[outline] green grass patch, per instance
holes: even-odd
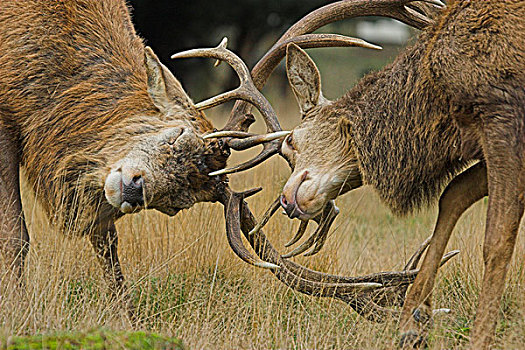
[[[2,341],[2,349],[10,350],[27,349],[44,349],[48,350],[61,349],[81,349],[85,350],[106,349],[141,349],[148,350],[171,349],[183,349],[182,341],[175,338],[167,337],[152,333],[140,332],[116,332],[100,329],[87,332],[69,332],[50,335],[40,335],[17,337]]]

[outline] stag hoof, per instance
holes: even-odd
[[[409,330],[409,331],[402,333],[400,337],[399,344],[398,348],[403,349],[408,349],[415,348],[417,349],[422,348],[426,348],[427,346],[426,338],[425,336],[421,336],[417,331],[413,330]]]
[[[413,311],[412,315],[415,321],[420,324],[424,325],[428,325],[432,323],[432,315],[431,315],[423,308],[417,308]]]
[[[412,329],[405,332],[401,334],[399,344],[399,348],[405,349],[414,348],[427,348],[427,341],[426,332],[433,323],[433,318],[434,312],[430,313],[428,312],[429,308],[423,305],[413,310],[412,314],[413,320],[412,325],[419,328],[419,331]]]

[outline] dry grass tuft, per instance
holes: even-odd
[[[127,316],[109,296],[88,239],[59,235],[49,224],[45,215],[28,190],[24,190],[24,206],[31,238],[31,246],[26,266],[24,291],[14,286],[7,278],[5,272],[0,273],[0,349],[11,336],[42,334],[53,334],[70,331],[85,332],[101,328],[116,332],[143,330],[181,339],[191,349],[388,349],[395,345],[396,325],[393,321],[382,324],[371,323],[358,316],[351,308],[338,301],[309,297],[290,290],[273,277],[272,273],[248,266],[232,253],[226,238],[221,204],[200,204],[171,218],[150,210],[118,221],[120,258],[130,291],[139,310],[140,325],[131,324]],[[430,209],[408,218],[396,218],[380,202],[372,190],[363,187],[336,200],[341,212],[322,251],[314,257],[296,259],[303,265],[326,272],[351,275],[401,269],[412,253],[432,231],[436,210]],[[448,249],[460,249],[462,253],[443,268],[436,287],[435,307],[450,307],[454,313],[436,320],[431,337],[430,349],[466,348],[482,277],[482,245],[487,201],[481,201],[465,213],[452,236]],[[521,231],[501,307],[496,349],[522,349],[525,342],[525,238]],[[248,200],[253,212],[259,216],[278,194],[289,173],[288,166],[280,159],[275,158],[246,173],[231,176],[232,188],[239,190],[264,185],[264,191]],[[278,214],[268,224],[266,232],[274,246],[282,251],[299,224]],[[288,101],[276,107],[286,129],[298,124],[296,106]],[[228,106],[216,112],[215,125],[220,126],[227,112]],[[260,131],[264,128],[259,121],[254,129]],[[230,162],[239,162],[239,155],[235,154]]]

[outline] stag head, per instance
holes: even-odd
[[[192,207],[196,202],[215,200],[216,194],[216,184],[221,177],[209,177],[208,173],[224,167],[229,154],[228,148],[216,140],[204,140],[201,135],[212,130],[212,126],[201,111],[195,106],[178,81],[160,61],[150,48],[146,48],[144,61],[147,75],[147,90],[157,112],[156,116],[135,117],[137,121],[126,126],[130,131],[123,133],[131,138],[126,143],[131,146],[123,157],[110,160],[109,172],[105,176],[104,186],[105,196],[109,203],[124,213],[136,212],[145,207],[156,209],[169,215],[175,215],[179,210]]]
[[[197,202],[208,201],[214,202],[219,201],[225,205],[226,211],[231,210],[229,202],[230,195],[226,175],[212,173],[224,168],[231,148],[242,149],[266,142],[278,141],[288,133],[279,132],[261,136],[250,134],[240,130],[252,123],[252,116],[243,116],[235,120],[239,127],[228,130],[241,140],[226,141],[204,137],[212,130],[212,126],[201,111],[233,99],[241,99],[252,103],[269,122],[269,128],[280,129],[275,113],[269,103],[253,84],[249,70],[241,59],[226,48],[227,42],[226,38],[215,48],[190,50],[173,55],[172,58],[196,57],[216,58],[217,62],[224,61],[231,65],[239,76],[241,83],[237,89],[217,96],[197,104],[193,103],[177,80],[159,60],[150,48],[145,49],[145,61],[147,80],[147,92],[154,105],[154,115],[134,116],[126,120],[121,139],[115,141],[113,149],[122,146],[124,156],[109,160],[110,166],[108,171],[103,174],[105,198],[114,208],[125,214],[139,211],[144,208],[156,209],[169,215],[174,215],[181,209],[189,208]],[[266,268],[278,268],[275,264],[265,262],[251,254],[243,245],[240,231],[228,230],[227,238],[235,253],[242,259],[251,264]]]
[[[327,203],[341,194],[361,185],[361,177],[356,154],[352,147],[350,126],[346,117],[340,115],[336,106],[322,95],[320,74],[315,64],[307,54],[295,44],[290,44],[287,49],[286,65],[289,82],[299,105],[302,121],[285,139],[282,145],[281,154],[287,159],[293,171],[283,189],[281,203],[289,217],[309,220],[320,214]]]
[[[252,71],[253,82],[258,89],[262,88],[277,65],[287,55],[287,71],[293,91],[297,98],[303,118],[302,123],[288,135],[282,144],[274,142],[265,144],[263,152],[253,160],[244,164],[210,173],[214,175],[233,173],[252,167],[272,155],[279,153],[287,160],[294,171],[284,188],[283,194],[273,203],[262,218],[261,223],[254,228],[254,232],[261,229],[278,208],[280,203],[291,218],[298,218],[302,220],[299,230],[287,246],[294,244],[303,236],[310,219],[316,221],[320,226],[302,245],[282,257],[291,257],[302,253],[315,244],[314,248],[304,255],[314,255],[323,247],[330,226],[338,212],[332,200],[337,196],[361,185],[362,181],[358,165],[358,160],[350,136],[350,121],[340,112],[336,103],[329,101],[322,96],[320,74],[314,63],[301,48],[334,47],[348,47],[355,46],[374,49],[382,49],[361,39],[334,34],[311,34],[316,30],[327,24],[349,18],[360,16],[384,16],[396,19],[421,30],[428,25],[445,5],[439,0],[375,0],[342,0],[324,6],[308,14],[288,29],[264,56],[258,62]],[[251,106],[242,101],[236,103],[226,128],[238,125],[235,121],[250,112]],[[236,133],[221,132],[208,135],[208,137],[229,137],[228,142],[235,144]],[[282,129],[273,128],[274,123],[265,119],[269,131],[275,132]]]

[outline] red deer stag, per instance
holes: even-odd
[[[225,207],[228,240],[235,253],[248,263],[269,268],[285,283],[305,293],[323,296],[338,296],[364,314],[368,309],[376,312],[378,318],[384,311],[381,304],[389,303],[378,296],[359,296],[378,289],[394,297],[412,283],[418,273],[414,268],[424,249],[417,251],[412,262],[403,272],[377,274],[361,277],[339,277],[312,271],[282,259],[266,240],[261,231],[249,236],[256,223],[242,198],[255,192],[235,193],[228,188],[226,175],[207,175],[225,166],[231,148],[242,149],[266,140],[283,137],[283,132],[267,137],[254,136],[226,142],[202,138],[213,129],[201,110],[235,98],[244,99],[256,105],[266,119],[269,130],[279,130],[280,126],[270,105],[254,86],[247,67],[239,58],[225,48],[225,42],[216,48],[181,53],[176,57],[199,56],[213,58],[230,63],[241,78],[241,85],[237,90],[194,105],[177,80],[135,33],[125,0],[16,1],[6,0],[0,2],[0,212],[1,252],[17,276],[21,275],[29,244],[29,235],[25,224],[20,196],[19,169],[22,169],[35,193],[54,223],[65,233],[88,235],[104,271],[111,291],[123,291],[123,277],[117,254],[117,234],[114,222],[125,214],[149,207],[171,215],[200,201],[220,201]],[[249,116],[230,117],[228,125],[240,135],[254,119]],[[242,244],[241,228],[257,253],[264,261],[252,255]],[[253,162],[263,161],[264,155]]]
[[[20,194],[19,167],[23,170],[38,199],[59,229],[67,233],[88,235],[113,290],[121,289],[123,278],[117,255],[117,234],[114,222],[126,213],[136,212],[143,208],[152,208],[171,215],[200,201],[217,201],[226,176],[208,176],[208,172],[225,167],[230,148],[222,142],[202,139],[202,135],[214,129],[201,111],[210,106],[206,103],[194,105],[177,80],[135,33],[125,0],[14,1],[4,0],[0,4],[0,152],[0,237],[3,256],[20,277],[28,249],[29,237],[24,219]],[[279,125],[268,103],[257,90],[248,86],[241,97],[255,102],[275,128]],[[232,53],[223,48],[217,57],[236,65]],[[251,257],[246,259],[264,267],[273,266]],[[243,78],[243,88],[251,83]],[[247,141],[258,143],[257,136]]]
[[[485,267],[482,289],[479,300],[471,343],[472,349],[487,349],[492,341],[506,274],[513,252],[524,203],[525,109],[525,5],[519,0],[451,1],[439,17],[421,33],[418,41],[399,55],[393,63],[382,70],[368,75],[342,97],[332,102],[322,96],[320,74],[314,63],[299,46],[307,47],[306,34],[329,22],[360,15],[369,15],[373,8],[390,8],[383,15],[392,17],[402,8],[423,19],[421,8],[407,7],[409,1],[369,1],[350,0],[333,3],[307,16],[292,27],[256,67],[267,74],[258,83],[259,88],[283,55],[275,53],[287,45],[287,74],[301,111],[303,121],[286,138],[280,151],[294,170],[283,190],[280,201],[289,217],[306,221],[320,215],[338,195],[365,184],[372,185],[385,203],[397,214],[405,214],[435,200],[448,182],[439,200],[439,215],[429,249],[422,264],[422,269],[408,295],[401,317],[402,344],[413,345],[422,341],[423,325],[418,322],[429,318],[432,291],[439,263],[455,223],[467,208],[488,194],[489,200],[483,256]],[[316,250],[323,242],[323,235],[315,235],[306,245],[291,255],[300,253],[317,241]],[[296,45],[291,42],[294,37],[306,39]],[[236,111],[242,113],[249,109],[241,104]],[[228,168],[218,174],[236,171]]]

